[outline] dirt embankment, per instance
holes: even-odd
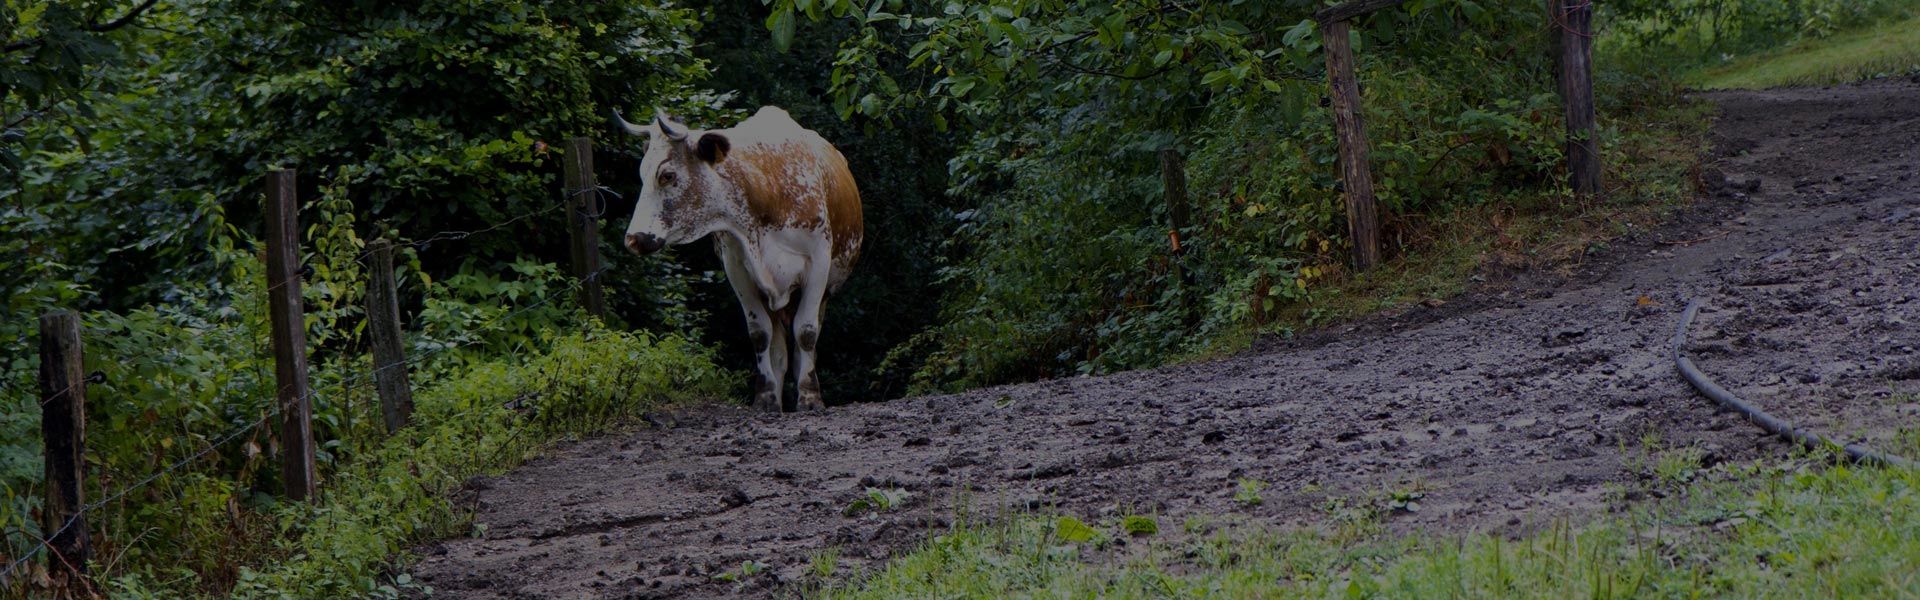
[[[1678,312],[1690,297],[1708,301],[1689,351],[1722,384],[1782,416],[1843,436],[1880,443],[1920,421],[1920,386],[1920,86],[1905,81],[1821,89],[1713,94],[1725,111],[1716,133],[1724,158],[1706,176],[1713,193],[1698,209],[1656,232],[1619,242],[1569,282],[1521,274],[1438,308],[1423,308],[1231,359],[1092,378],[1067,379],[777,417],[712,407],[674,416],[669,426],[566,445],[499,480],[475,483],[473,495],[485,536],[427,544],[412,572],[441,598],[727,597],[767,593],[712,579],[751,560],[771,565],[756,585],[797,578],[813,554],[836,547],[841,573],[874,566],[948,524],[958,500],[976,507],[1048,507],[1087,517],[1154,512],[1173,524],[1188,515],[1235,514],[1279,522],[1322,520],[1327,498],[1364,498],[1397,491],[1420,491],[1422,510],[1390,517],[1394,527],[1512,529],[1607,506],[1607,482],[1627,482],[1649,433],[1671,446],[1697,446],[1708,463],[1782,455],[1787,447],[1692,393],[1677,377],[1667,355]],[[914,496],[901,510],[850,518],[841,513],[870,487],[908,490]],[[1241,479],[1269,482],[1257,506],[1234,500]]]

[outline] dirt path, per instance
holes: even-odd
[[[1730,388],[1782,415],[1836,432],[1884,442],[1899,423],[1920,423],[1911,394],[1920,387],[1920,90],[1905,81],[1826,89],[1716,94],[1727,115],[1718,125],[1724,181],[1701,209],[1642,239],[1621,241],[1571,282],[1534,281],[1524,273],[1436,309],[1424,308],[1287,346],[1214,362],[839,408],[820,415],[761,416],[728,407],[677,415],[670,427],[570,444],[499,480],[476,485],[484,536],[422,546],[414,574],[444,598],[733,597],[744,590],[710,578],[753,559],[773,566],[760,583],[797,577],[811,555],[835,546],[843,574],[908,550],[953,518],[956,495],[975,506],[1055,507],[1090,518],[1153,511],[1174,524],[1187,515],[1234,513],[1272,521],[1322,520],[1325,501],[1420,489],[1422,510],[1390,517],[1399,528],[1518,528],[1608,505],[1607,483],[1631,481],[1646,433],[1674,446],[1698,445],[1709,462],[1781,455],[1786,447],[1692,393],[1676,376],[1667,354],[1679,310],[1691,296],[1709,301],[1690,348],[1703,368]],[[868,487],[909,489],[915,497],[904,510],[849,519],[840,513]],[[1232,499],[1241,478],[1271,482],[1256,507]]]

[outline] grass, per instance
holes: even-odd
[[[1806,41],[1771,52],[1740,58],[1699,71],[1689,78],[1690,83],[1702,89],[1745,89],[1836,84],[1872,78],[1920,73],[1920,16],[1910,13],[1903,18],[1887,20],[1868,28],[1836,34],[1826,38]]]
[[[1091,524],[1103,533],[1075,543],[1059,536],[1051,518],[1028,514],[992,524],[963,523],[863,580],[810,590],[808,598],[1028,598],[1559,598],[1578,597],[1901,598],[1920,593],[1920,472],[1817,465],[1803,458],[1786,466],[1723,465],[1704,470],[1698,480],[1676,487],[1675,499],[1579,525],[1563,522],[1519,540],[1481,533],[1448,535],[1375,533],[1355,537],[1324,528],[1282,528],[1242,520],[1193,530],[1191,535],[1134,536],[1130,545],[1113,542],[1128,535],[1121,520]]]

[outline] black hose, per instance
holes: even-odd
[[[1903,457],[1881,453],[1869,448],[1855,444],[1839,445],[1813,431],[1796,427],[1735,396],[1709,379],[1681,350],[1686,341],[1688,331],[1700,306],[1700,300],[1694,299],[1686,307],[1673,340],[1673,357],[1680,372],[1698,391],[1726,407],[1742,413],[1757,425],[1769,432],[1786,438],[1810,449],[1841,448],[1849,458],[1855,462],[1912,469],[1916,467],[1915,462]]]

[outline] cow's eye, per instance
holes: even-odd
[[[663,171],[658,176],[658,182],[662,185],[670,185],[675,183],[677,176],[675,172],[669,171]]]

